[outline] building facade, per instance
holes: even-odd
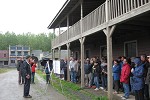
[[[9,51],[7,50],[0,50],[0,67],[3,67],[8,66],[9,56]]]
[[[28,46],[17,45],[13,46],[9,46],[9,66],[15,67],[17,63],[18,58],[22,57],[23,59],[28,55],[30,55],[30,47]]]
[[[84,68],[83,66],[85,58],[89,57],[97,56],[101,58],[102,56],[107,57],[108,69],[108,96],[109,100],[111,100],[113,95],[112,94],[112,60],[120,56],[132,57],[136,57],[142,54],[150,54],[150,17],[150,0],[67,0],[63,6],[52,21],[48,27],[50,29],[54,29],[54,33],[56,28],[66,27],[68,29],[55,38],[52,42],[52,46],[53,54],[58,50],[63,50],[63,49],[68,51],[68,59],[72,55],[77,58],[81,59],[81,73],[84,73]],[[81,74],[81,87],[85,86],[84,85],[84,76],[85,75]],[[69,75],[68,78],[69,80]]]

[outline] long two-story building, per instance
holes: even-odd
[[[81,72],[84,73],[84,68],[83,66],[84,62],[84,58],[96,56],[102,57],[103,56],[107,57],[108,69],[108,98],[111,100],[112,98],[112,60],[120,56],[133,57],[139,56],[142,54],[150,54],[150,0],[67,0],[55,17],[51,22],[48,27],[50,29],[54,29],[54,33],[56,28],[67,27],[67,30],[55,38],[52,42],[52,49],[54,54],[56,50],[58,51],[63,50],[68,50],[68,59],[71,54],[75,57],[81,59]],[[84,85],[84,76],[82,73],[81,78],[81,87],[85,86]]]

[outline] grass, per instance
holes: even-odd
[[[92,93],[80,88],[81,87],[77,84],[74,84],[74,83],[62,80],[61,80],[53,74],[52,73],[52,78],[51,83],[53,87],[54,88],[60,93],[64,95],[70,100],[81,100],[82,96],[92,98],[89,100],[107,100],[109,99],[105,96],[97,96],[93,94],[95,93]],[[45,76],[42,71],[38,70],[35,72],[40,75],[38,76],[40,76],[45,79]]]
[[[0,74],[3,73],[7,72],[13,69],[7,68],[0,68]]]

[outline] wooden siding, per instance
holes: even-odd
[[[150,44],[149,46],[150,40],[150,34],[148,33],[135,33],[137,32],[133,33],[132,34],[130,37],[125,38],[123,37],[119,38],[119,42],[117,41],[119,43],[115,43],[115,41],[113,41],[113,58],[115,59],[119,57],[119,56],[123,56],[124,54],[124,43],[129,41],[133,41],[136,40],[137,42],[137,52],[139,57],[141,54],[145,54],[149,55],[150,53]],[[96,56],[100,57],[101,56],[100,53],[100,46],[103,46],[107,44],[97,44],[96,47],[92,44],[94,43],[89,43],[91,44],[85,45],[85,51],[86,49],[90,50],[90,58]],[[79,47],[74,48],[72,49],[71,47],[71,51],[78,51],[79,53],[80,54],[80,52]],[[128,34],[125,35],[128,36],[132,33],[128,33]],[[102,40],[105,41],[107,40]],[[95,42],[97,42],[96,40]],[[79,58],[80,56],[79,54]],[[115,33],[114,34],[115,36]]]

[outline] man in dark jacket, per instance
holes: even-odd
[[[19,75],[18,79],[18,83],[21,85],[22,84],[24,84],[24,80],[23,71],[23,59],[21,58],[19,58],[17,65],[17,70]]]
[[[31,94],[30,96],[29,93],[30,88],[31,76],[31,65],[29,64],[33,63],[33,58],[32,60],[31,56],[27,55],[29,56],[26,56],[26,60],[23,62],[24,68],[25,81],[24,86],[24,96],[22,97],[27,98],[32,98]]]
[[[140,56],[142,57],[140,57],[141,59],[142,64],[141,62],[141,64],[145,65],[143,66],[144,68],[144,76],[143,74],[144,78],[144,82],[145,80],[146,81],[148,69],[148,62],[146,58],[148,57],[144,54]],[[150,99],[149,96],[149,85],[145,82],[144,87],[144,100],[149,100]]]

